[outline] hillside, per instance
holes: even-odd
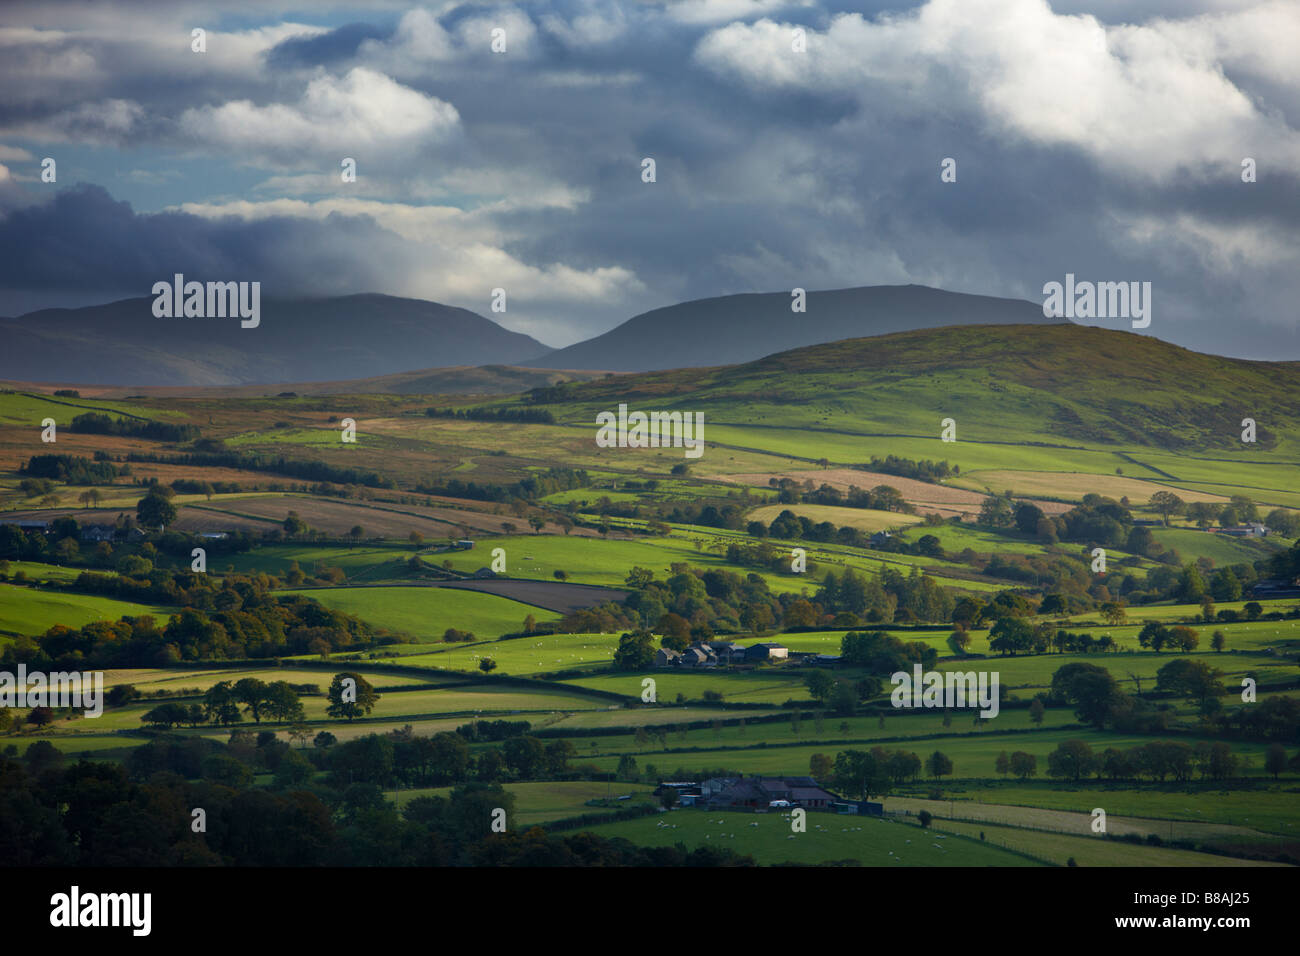
[[[557,417],[593,422],[595,412],[626,400],[634,407],[700,410],[715,427],[709,439],[723,441],[718,428],[727,424],[885,436],[937,438],[942,418],[956,418],[959,439],[994,443],[1041,443],[1051,445],[1126,445],[1174,450],[1223,449],[1247,454],[1269,450],[1295,451],[1300,445],[1294,423],[1300,415],[1300,363],[1247,361],[1196,353],[1146,335],[1066,324],[952,327],[854,339],[800,348],[736,366],[643,373],[604,381],[564,385],[548,393]],[[1257,421],[1258,443],[1241,443],[1241,420],[1247,416]]]
[[[954,325],[1023,324],[1055,325],[1065,321],[1043,318],[1041,306],[1025,301],[964,294],[915,285],[867,287],[807,293],[806,313],[792,313],[790,291],[726,296],[686,302],[643,313],[604,334],[522,363],[547,368],[576,368],[639,371],[742,363],[784,350],[845,339]]]
[[[41,382],[0,380],[3,387],[19,391],[45,393],[64,388],[75,389],[82,397],[107,400],[139,396],[154,398],[191,397],[205,399],[279,397],[288,391],[298,396],[351,395],[506,395],[568,381],[582,381],[604,376],[600,371],[556,370],[497,365],[422,369],[366,378],[332,381],[288,382],[242,385],[182,385],[160,386],[120,385],[86,385],[76,382]]]
[[[0,356],[0,378],[29,381],[111,385],[189,386],[344,380],[381,376],[416,368],[514,364],[545,351],[547,346],[528,336],[512,332],[473,312],[420,300],[370,294],[318,299],[263,299],[259,326],[241,329],[239,318],[157,318],[152,313],[153,298],[135,298],[80,309],[49,309],[0,320],[5,349]]]

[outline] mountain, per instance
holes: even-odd
[[[960,458],[977,442],[996,461],[999,447],[1022,445],[1057,446],[1035,464],[1045,470],[1074,470],[1090,463],[1060,449],[1085,445],[1227,452],[1264,468],[1292,467],[1300,446],[1300,362],[1260,362],[1198,353],[1143,334],[1070,324],[955,326],[807,346],[732,366],[652,371],[557,386],[533,397],[563,422],[585,425],[625,401],[630,409],[701,412],[709,424],[708,440],[762,448],[800,443],[814,433],[845,436],[842,454],[864,456],[883,441],[893,448],[911,448],[906,438],[935,439],[945,418],[957,421],[958,443],[940,448]],[[1257,422],[1257,443],[1245,445],[1240,438],[1246,417]],[[918,457],[935,453],[931,447],[916,445]],[[1213,466],[1205,465],[1206,481],[1214,481]],[[1158,464],[1145,470],[1159,475]]]
[[[636,371],[735,364],[798,347],[846,339],[945,326],[986,324],[1061,324],[1068,320],[1044,318],[1041,305],[1026,301],[956,293],[921,285],[865,287],[807,293],[806,313],[793,313],[790,292],[743,294],[697,300],[653,310],[634,317],[606,333],[519,364],[538,367],[602,369]]]
[[[547,347],[529,336],[509,331],[474,312],[426,301],[373,294],[329,298],[262,300],[258,326],[242,329],[239,318],[156,318],[152,298],[135,298],[84,308],[43,310],[0,320],[0,378],[30,381],[73,381],[85,384],[170,386],[225,385],[355,379],[383,376],[416,368],[515,364],[545,352]]]

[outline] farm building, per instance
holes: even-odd
[[[719,663],[727,664],[744,662],[747,658],[747,648],[741,644],[728,642],[714,642],[709,645],[716,657]]]
[[[1217,533],[1238,537],[1266,537],[1271,530],[1261,523],[1257,522],[1253,522],[1245,525],[1234,527],[1225,527],[1217,529]]]
[[[859,801],[835,801],[830,806],[835,812],[844,815],[859,815],[883,817],[883,804],[865,800]]]
[[[1277,598],[1286,598],[1300,596],[1300,579],[1290,580],[1273,578],[1259,581],[1251,590],[1251,596],[1256,599]]]
[[[781,659],[787,659],[790,655],[787,647],[775,642],[762,642],[750,646],[747,650],[746,659],[752,661],[759,661]]]
[[[661,648],[656,651],[654,663],[656,667],[663,667],[675,665],[679,663],[681,656],[679,652],[669,648]]]
[[[82,525],[79,530],[79,537],[82,542],[98,542],[115,540],[116,528],[111,525]]]
[[[465,550],[473,549],[475,545],[474,541],[467,539],[462,539],[455,542],[454,546],[456,549]]]
[[[470,575],[471,578],[476,579],[489,579],[497,577],[497,574],[489,567],[484,566],[478,569]]]
[[[756,776],[728,781],[724,778],[707,781],[701,785],[701,793],[710,808],[737,807],[765,809],[778,800],[808,809],[828,809],[838,798],[821,787],[811,777],[785,777],[781,778]]]
[[[690,647],[680,655],[679,662],[681,666],[695,667],[706,666],[716,666],[718,662],[716,656],[707,644],[699,644]]]
[[[802,656],[802,663],[813,666],[835,667],[841,662],[841,655],[821,654],[808,654]]]
[[[25,532],[35,531],[48,532],[50,529],[50,522],[34,520],[22,520],[14,522],[5,522],[5,524],[12,525]]]

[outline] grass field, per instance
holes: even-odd
[[[815,523],[830,522],[838,527],[849,526],[868,533],[914,525],[922,520],[919,516],[879,510],[817,505],[798,504],[794,505],[767,505],[754,509],[746,517],[769,525],[781,512],[788,510]]]
[[[95,621],[116,621],[123,616],[155,615],[161,626],[175,609],[158,606],[133,603],[105,597],[61,592],[40,591],[34,588],[0,583],[0,631],[26,635],[38,635],[59,624],[71,627],[80,627]]]
[[[589,814],[612,813],[629,806],[655,802],[651,788],[638,784],[580,781],[546,781],[542,782],[516,782],[505,785],[505,789],[515,796],[515,815],[506,821],[508,829],[521,829],[536,825],[543,825],[561,819]],[[396,796],[397,805],[402,808],[412,800],[422,796],[449,796],[451,787],[399,791]],[[625,796],[630,799],[618,801],[615,807],[590,807],[585,805],[589,799],[614,800]]]
[[[932,824],[933,829],[977,839],[982,838],[990,844],[1026,853],[1049,860],[1058,865],[1066,865],[1072,859],[1077,866],[1184,867],[1206,868],[1281,865],[1262,863],[1213,854],[1180,849],[1131,844],[1096,836],[1080,836],[1030,830],[987,823],[971,823],[936,819]]]
[[[339,587],[287,592],[303,594],[330,608],[352,614],[380,627],[410,635],[425,643],[440,640],[448,627],[471,632],[480,638],[493,638],[522,629],[525,618],[531,614],[538,622],[558,619],[558,614],[495,595],[459,589],[419,587]]]
[[[828,861],[854,860],[865,866],[1031,866],[1040,864],[997,847],[960,837],[947,837],[911,824],[884,819],[809,812],[806,833],[791,833],[791,822],[778,811],[764,814],[684,808],[630,821],[592,826],[589,831],[607,837],[622,837],[642,846],[671,846],[680,842],[688,848],[714,846],[753,856],[758,863],[768,865],[789,862],[816,864]]]
[[[1081,783],[1076,785],[1042,782],[1029,786],[1011,783],[945,787],[945,797],[951,794],[955,801],[951,814],[962,818],[979,812],[980,803],[1017,808],[1032,807],[1055,811],[1090,814],[1093,807],[1104,807],[1110,820],[1113,816],[1143,820],[1142,825],[1166,839],[1180,839],[1180,831],[1191,837],[1210,835],[1202,830],[1179,831],[1179,823],[1250,829],[1293,837],[1300,828],[1295,781],[1277,783],[1261,780],[1249,789],[1222,789],[1209,784],[1123,784]],[[1018,809],[989,811],[992,822],[1023,823],[1025,818]],[[1063,821],[1057,828],[1066,829]]]

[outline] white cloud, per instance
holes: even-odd
[[[507,236],[491,222],[491,209],[464,211],[450,206],[422,206],[357,199],[332,199],[310,202],[288,198],[255,202],[243,200],[224,203],[186,203],[179,207],[180,211],[211,219],[235,216],[248,222],[285,216],[322,221],[338,216],[364,216],[408,242],[409,262],[392,262],[391,286],[385,291],[484,309],[492,288],[505,287],[510,302],[522,305],[586,305],[617,301],[646,290],[633,271],[620,266],[577,268],[563,263],[527,264],[501,247]]]
[[[343,157],[369,150],[372,155],[407,154],[422,146],[447,141],[459,128],[459,115],[453,105],[404,86],[379,73],[358,66],[340,78],[321,73],[312,79],[296,104],[273,103],[262,107],[246,99],[184,111],[180,118],[181,131],[195,142],[233,152],[238,158],[251,162],[269,161],[290,167],[333,166]]]
[[[1043,0],[931,0],[913,13],[870,21],[857,14],[838,14],[824,31],[808,31],[807,53],[791,51],[792,25],[764,19],[751,25],[734,23],[711,32],[696,46],[696,60],[723,75],[735,76],[756,89],[786,88],[856,95],[866,104],[905,99],[910,107],[927,103],[940,110],[963,109],[967,104],[982,111],[995,130],[1045,146],[1067,145],[1088,154],[1103,165],[1140,178],[1167,178],[1187,170],[1203,175],[1230,175],[1241,156],[1267,152],[1277,162],[1300,161],[1300,136],[1276,113],[1262,110],[1224,75],[1211,32],[1227,23],[1237,45],[1271,27],[1284,34],[1293,17],[1276,10],[1200,18],[1195,26],[1157,22],[1108,28],[1090,16],[1057,16]],[[1199,45],[1180,41],[1180,33],[1199,30],[1206,38]],[[1293,66],[1275,71],[1283,78]]]

